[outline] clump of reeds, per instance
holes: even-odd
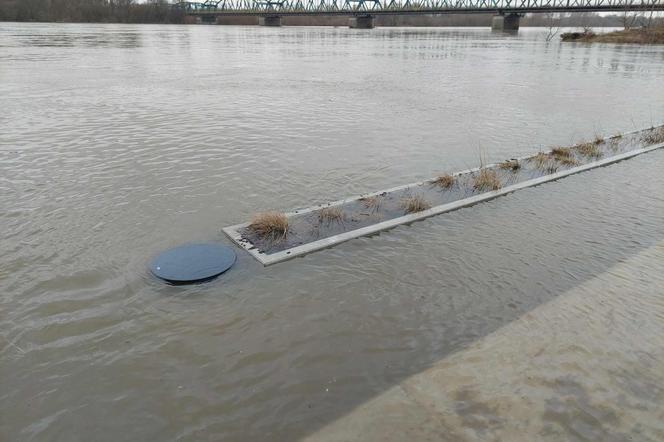
[[[540,170],[545,170],[548,166],[548,164],[552,161],[552,157],[550,155],[543,152],[539,152],[539,153],[529,159],[529,161],[535,163],[535,167]]]
[[[562,147],[556,147],[551,150],[551,154],[555,157],[571,157],[574,155],[573,154],[570,148]]]
[[[433,184],[442,188],[449,188],[453,186],[456,180],[455,177],[449,174],[447,174],[439,176],[432,181],[432,185]]]
[[[369,196],[371,197],[366,197],[360,198],[360,200],[366,208],[370,209],[373,211],[377,211],[380,206],[381,202],[381,199],[377,196]]]
[[[431,208],[431,204],[421,196],[417,195],[418,196],[409,196],[403,199],[401,203],[401,207],[405,210],[406,213],[414,213],[423,211]]]
[[[595,143],[585,142],[587,143],[581,143],[575,146],[575,150],[580,154],[586,157],[594,158],[598,158],[602,156],[602,153]]]
[[[641,139],[644,143],[649,145],[656,144],[664,142],[664,126],[658,127],[660,128],[650,130],[649,132],[643,135]]]
[[[554,157],[556,161],[558,161],[561,165],[566,166],[575,166],[579,164],[579,162],[572,156],[568,157]]]
[[[514,159],[510,159],[512,160],[506,160],[502,162],[498,165],[500,169],[505,170],[509,170],[513,172],[516,172],[521,169],[521,165],[518,160]]]
[[[337,207],[326,207],[317,211],[318,215],[319,222],[324,222],[328,223],[337,222],[343,222],[344,214],[341,208]]]
[[[561,39],[563,42],[576,41],[591,41],[597,37],[595,33],[588,29],[584,29],[583,32],[570,32],[561,34]]]
[[[475,176],[473,186],[475,190],[485,191],[490,190],[497,190],[501,188],[501,182],[494,170],[486,168],[481,168],[478,174]]]
[[[574,157],[572,150],[570,148],[562,147],[558,147],[552,149],[551,153],[554,160],[561,164],[566,166],[570,166],[577,165],[578,161]]]
[[[599,145],[603,143],[604,141],[603,137],[600,135],[595,135],[593,142],[595,145]]]
[[[278,212],[265,212],[254,215],[250,223],[247,228],[251,232],[262,238],[277,239],[283,238],[287,235],[289,224],[288,219],[285,214]]]

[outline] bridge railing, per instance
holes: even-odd
[[[530,10],[554,10],[567,11],[576,9],[581,10],[664,10],[664,0],[207,0],[203,2],[180,1],[173,6],[190,12],[209,12],[258,13],[269,11],[288,13],[293,12],[306,13],[380,11],[450,11],[457,10],[461,11]]]

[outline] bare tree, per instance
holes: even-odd
[[[651,27],[652,23],[653,16],[655,11],[656,2],[653,0],[652,3],[652,7],[649,14],[646,26],[649,28]]]
[[[622,19],[622,23],[625,30],[629,30],[630,29],[634,26],[637,21],[639,17],[639,12],[636,12],[630,13],[626,5],[626,8],[623,14]]]
[[[546,42],[549,42],[559,33],[560,29],[559,20],[557,21],[554,13],[547,13],[545,14],[548,31],[546,38]]]

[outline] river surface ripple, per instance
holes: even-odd
[[[157,252],[186,242],[211,240],[229,244],[219,230],[266,209],[286,210],[415,181],[478,164],[480,150],[489,162],[529,154],[541,149],[661,123],[664,118],[664,46],[579,45],[545,41],[546,30],[521,29],[518,36],[493,34],[487,29],[412,29],[278,28],[203,26],[24,24],[0,23],[0,439],[11,441],[291,440],[311,434],[378,394],[664,239],[664,152],[660,151],[366,238],[265,269],[241,251],[234,269],[214,282],[190,287],[168,287],[147,274],[146,263]],[[641,376],[623,336],[610,336],[602,348],[625,360],[635,380]],[[639,313],[659,306],[631,302],[623,306],[616,297],[612,321],[638,321]],[[613,414],[595,416],[569,433],[569,440],[588,438]],[[635,402],[652,400],[653,389],[634,389]],[[664,348],[664,333],[652,333],[657,344]],[[663,354],[651,354],[644,359],[661,363]],[[594,357],[581,351],[569,358]],[[554,418],[564,427],[566,414]]]

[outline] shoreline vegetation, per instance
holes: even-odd
[[[84,23],[129,23],[180,24],[186,22],[186,14],[182,11],[172,7],[171,2],[164,0],[153,0],[140,3],[136,0],[0,0],[0,21],[23,22],[61,22]]]
[[[627,29],[605,33],[596,33],[589,29],[585,29],[581,32],[572,32],[560,34],[562,42],[613,43],[646,44],[664,44],[664,26],[649,28]]]

